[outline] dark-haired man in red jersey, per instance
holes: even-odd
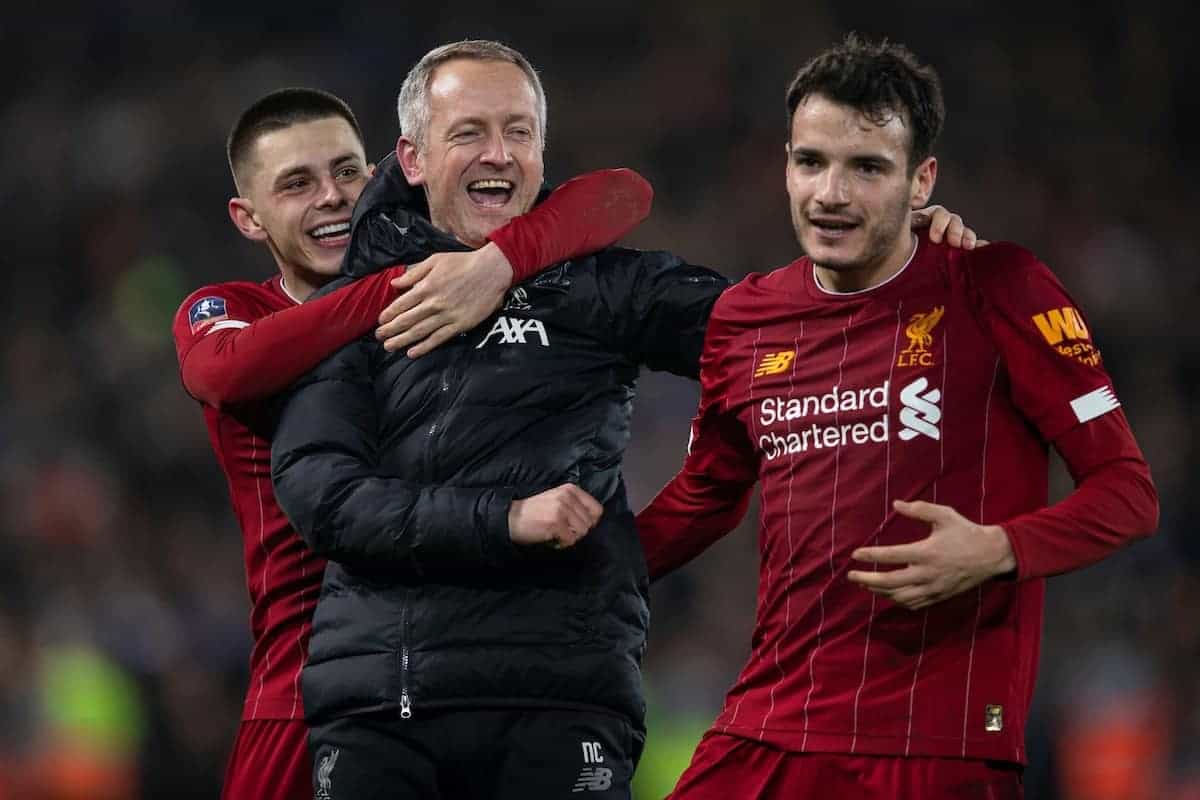
[[[938,169],[931,152],[945,115],[937,75],[901,46],[850,38],[804,65],[788,92],[787,184],[794,226],[806,256],[772,273],[753,275],[724,293],[713,308],[702,358],[701,399],[684,468],[637,518],[652,579],[680,566],[739,523],[755,483],[761,484],[761,567],[756,623],[749,659],[672,795],[676,798],[854,797],[858,800],[1016,799],[1020,797],[1025,722],[1036,672],[1045,577],[1092,564],[1156,528],[1158,509],[1154,485],[1080,310],[1047,267],[1016,244],[957,251],[912,235],[910,212],[929,201]],[[1047,507],[1048,447],[1060,452],[1077,483],[1073,494]]]

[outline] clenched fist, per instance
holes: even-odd
[[[576,485],[567,483],[525,499],[512,501],[508,516],[510,537],[514,543],[521,545],[548,544],[556,548],[563,548],[572,546],[595,526],[603,512],[601,504]]]

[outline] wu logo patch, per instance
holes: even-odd
[[[321,758],[317,773],[318,789],[314,796],[314,800],[332,800],[331,789],[331,775],[340,754],[340,749],[334,748]]]
[[[940,440],[940,431],[937,425],[940,421],[942,413],[938,405],[941,390],[935,389],[925,392],[929,385],[927,379],[922,377],[906,386],[900,391],[900,400],[903,406],[898,417],[903,428],[899,432],[900,439],[910,441],[918,436],[923,435],[935,440]]]
[[[494,337],[498,337],[501,344],[527,344],[527,337],[534,336],[544,348],[549,346],[548,335],[543,323],[536,319],[525,319],[502,316],[497,319],[492,328],[475,349],[481,349]]]
[[[896,367],[933,366],[934,358],[930,349],[933,343],[932,332],[944,315],[944,306],[938,306],[927,312],[913,315],[905,329],[905,334],[909,341],[908,345],[898,356]]]
[[[1089,333],[1079,312],[1074,307],[1065,307],[1037,314],[1032,317],[1033,322],[1047,342],[1052,346],[1060,344],[1064,339],[1079,340],[1085,340],[1089,338]]]
[[[1080,313],[1074,307],[1062,307],[1034,315],[1032,321],[1048,344],[1061,355],[1075,359],[1081,363],[1090,366],[1100,366],[1100,351],[1090,342],[1088,330]]]
[[[781,351],[779,352],[765,354],[759,364],[754,374],[755,378],[782,373],[789,368],[796,355],[795,351]]]

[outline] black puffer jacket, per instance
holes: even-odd
[[[309,720],[370,711],[502,705],[589,707],[619,712],[640,728],[644,711],[639,668],[648,623],[646,570],[620,473],[639,365],[695,377],[708,313],[727,281],[713,271],[684,264],[669,254],[610,248],[592,257],[564,263],[513,290],[504,309],[473,331],[414,361],[363,338],[334,355],[294,387],[282,411],[273,447],[273,474],[278,501],[307,542],[330,561],[315,618],[303,688]],[[511,502],[569,481],[577,483],[606,507],[600,524],[575,547],[562,551],[514,546],[506,518]],[[386,190],[364,195],[348,265],[365,252],[379,265],[393,263],[392,245],[369,232],[389,228],[371,213],[395,201]],[[457,245],[449,240],[433,242],[437,250]]]

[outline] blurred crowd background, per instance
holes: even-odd
[[[1085,311],[1158,482],[1163,510],[1161,532],[1100,566],[1050,581],[1040,679],[1031,726],[1027,796],[1040,800],[1176,800],[1200,798],[1200,545],[1192,526],[1200,513],[1193,419],[1200,391],[1197,193],[1200,164],[1184,120],[1196,118],[1196,8],[1181,3],[993,4],[980,11],[960,2],[886,4],[593,0],[575,3],[307,4],[266,0],[252,6],[167,0],[9,9],[0,25],[0,212],[3,216],[0,385],[0,798],[215,798],[240,710],[249,645],[240,538],[197,406],[181,389],[170,333],[171,316],[187,292],[210,281],[268,278],[274,268],[266,251],[237,236],[224,209],[233,188],[224,160],[223,139],[239,111],[263,93],[285,85],[321,86],[347,99],[361,117],[370,155],[387,153],[396,137],[395,94],[408,67],[431,46],[463,37],[499,37],[524,51],[542,71],[550,102],[548,174],[554,181],[604,165],[636,167],[657,187],[654,213],[630,240],[638,246],[669,249],[735,277],[785,264],[797,255],[783,185],[786,85],[801,62],[851,29],[904,41],[941,71],[949,111],[935,199],[959,212],[985,237],[1022,242],[1054,267]],[[745,525],[686,570],[656,586],[646,676],[651,701],[650,742],[638,779],[638,798],[660,797],[668,790],[748,652],[757,580],[754,512]],[[647,502],[680,464],[697,392],[686,380],[645,376],[625,473],[636,508]],[[1059,470],[1052,484],[1055,497],[1071,486]]]

